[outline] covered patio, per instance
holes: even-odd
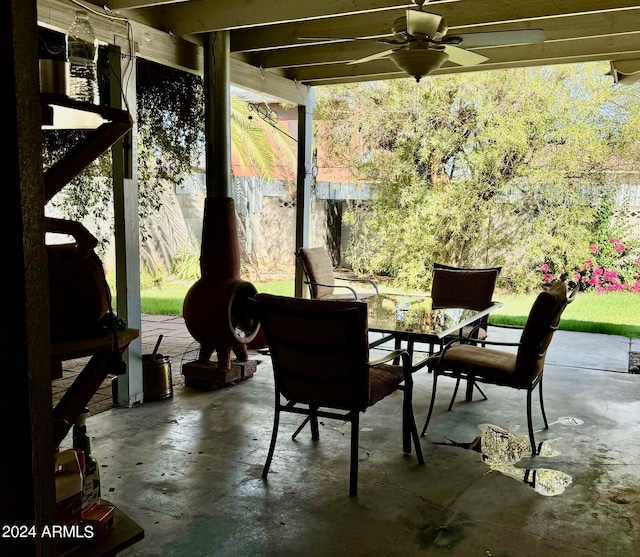
[[[141,357],[145,332],[140,312],[134,131],[113,148],[119,285],[118,314],[143,334],[125,353],[129,373],[119,382],[126,407],[111,410],[91,420],[93,447],[103,471],[103,493],[146,529],[145,541],[124,551],[129,555],[376,555],[407,555],[446,551],[459,555],[633,555],[638,545],[638,384],[635,376],[575,362],[592,349],[591,361],[607,362],[617,339],[601,338],[565,344],[560,336],[553,343],[568,359],[550,362],[546,387],[547,412],[554,426],[544,433],[560,454],[545,458],[549,468],[572,477],[563,494],[545,497],[521,480],[489,468],[477,452],[446,443],[472,443],[479,424],[494,423],[508,429],[519,424],[524,410],[518,393],[488,392],[489,402],[460,403],[452,414],[446,414],[446,381],[425,450],[426,466],[419,467],[403,458],[390,426],[400,418],[384,414],[397,406],[380,404],[363,418],[361,496],[349,499],[342,473],[348,458],[342,428],[322,426],[320,444],[301,436],[293,443],[282,434],[268,485],[259,478],[272,418],[272,389],[268,357],[254,356],[261,361],[256,376],[240,385],[213,392],[182,392],[167,401],[142,404]],[[471,4],[465,0],[422,2],[323,0],[262,3],[209,0],[115,0],[81,3],[102,14],[93,21],[100,42],[111,46],[116,74],[111,106],[135,111],[135,56],[206,75],[208,115],[208,196],[224,196],[228,191],[228,88],[231,83],[299,106],[298,203],[296,247],[308,244],[308,200],[311,171],[311,118],[315,85],[408,77],[392,59],[380,55],[397,37],[393,25],[417,5],[436,16],[438,37],[493,32],[543,30],[544,42],[472,46],[466,47],[486,60],[469,66],[448,61],[426,72],[430,75],[591,61],[611,61],[611,82],[634,82],[640,69],[640,5],[621,1],[545,1],[520,5],[494,1]],[[0,524],[52,525],[54,492],[50,341],[44,237],[41,100],[38,92],[37,25],[67,30],[80,3],[61,0],[13,0],[3,4],[10,101],[5,103],[8,144],[8,203],[3,228],[9,243],[7,266],[14,318],[2,338],[3,353],[10,357],[6,378],[7,399],[0,411],[11,456],[0,467],[9,487],[0,504]],[[52,539],[12,540],[8,554],[54,556]],[[430,383],[428,373],[416,376],[415,416],[425,416]]]

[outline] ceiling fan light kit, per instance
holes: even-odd
[[[422,77],[429,74],[442,66],[448,60],[449,56],[446,52],[439,50],[419,48],[409,48],[395,51],[388,56],[395,64],[398,68],[414,78],[419,82]]]
[[[619,60],[610,62],[610,71],[605,75],[611,75],[614,80],[614,84],[620,84],[627,85],[636,83],[640,81],[640,59],[632,59],[630,60]]]

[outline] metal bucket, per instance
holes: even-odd
[[[160,400],[173,396],[173,389],[170,358],[165,357],[161,354],[156,354],[153,360],[151,354],[142,355],[143,367],[143,378],[144,402]]]

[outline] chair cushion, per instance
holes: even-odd
[[[368,405],[371,406],[396,390],[397,388],[404,379],[404,374],[401,367],[387,364],[378,364],[380,365],[370,366],[369,371],[369,400]]]
[[[523,368],[528,367],[531,375],[530,381],[542,372],[547,348],[552,338],[554,331],[551,326],[556,326],[560,319],[563,307],[567,299],[567,289],[565,283],[561,281],[557,281],[547,290],[540,293],[537,297],[531,309],[521,336],[521,345],[518,355],[518,359]]]
[[[516,355],[508,352],[470,345],[461,344],[450,347],[444,355],[441,366],[439,366],[440,354],[435,354],[426,361],[429,369],[438,373],[445,371],[450,371],[457,375],[461,373],[467,375],[472,375],[482,381],[495,384],[522,388],[528,384],[516,375]]]
[[[330,301],[278,296],[260,293],[255,295],[256,309],[270,349],[278,389],[287,400],[313,405],[347,409],[366,408],[369,396],[367,363],[369,355],[366,303],[358,301]]]
[[[320,247],[314,248],[300,248],[299,254],[306,271],[308,280],[310,281],[311,297],[316,299],[325,297],[333,294],[335,281],[334,276],[334,272],[331,260],[324,248]],[[314,283],[324,284],[329,286],[320,286]]]

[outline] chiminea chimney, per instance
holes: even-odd
[[[247,345],[258,333],[259,323],[252,317],[248,300],[258,292],[251,283],[240,279],[240,260],[236,219],[233,199],[228,197],[206,197],[205,202],[200,262],[201,278],[192,285],[184,299],[183,314],[188,331],[201,345],[198,361],[184,364],[182,370],[186,386],[209,389],[220,387],[230,382],[250,377],[255,372],[256,362],[248,361]],[[215,349],[217,353],[217,362],[209,361]],[[232,350],[237,359],[232,365],[231,358]]]

